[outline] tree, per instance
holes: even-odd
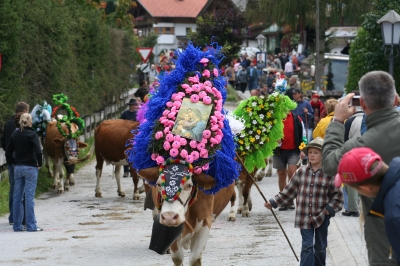
[[[246,17],[255,22],[263,21],[268,25],[275,23],[282,26],[287,25],[294,29],[300,28],[300,35],[306,27],[314,28],[318,31],[316,17],[319,17],[319,32],[315,34],[320,37],[315,40],[319,51],[316,51],[316,67],[315,86],[320,87],[321,79],[323,75],[325,46],[325,31],[329,28],[331,24],[341,25],[348,24],[358,25],[360,20],[361,15],[370,10],[372,7],[369,0],[305,0],[301,1],[285,0],[249,0],[248,6],[246,12]],[[317,4],[319,4],[319,12],[317,12]],[[301,40],[301,43],[305,43],[305,40]]]
[[[218,42],[219,45],[224,46],[224,52],[227,58],[232,58],[236,57],[241,48],[241,46],[245,37],[243,31],[247,26],[245,17],[243,15],[238,9],[225,3],[219,3],[216,8],[215,12],[211,14],[206,14],[197,18],[196,22],[197,30],[188,34],[188,38],[192,41],[195,46],[205,47],[213,41]]]
[[[400,0],[375,0],[371,3],[374,7],[374,11],[368,13],[363,16],[364,20],[350,49],[350,63],[348,81],[346,88],[349,93],[354,90],[358,90],[358,82],[363,75],[370,71],[379,70],[388,71],[389,67],[388,59],[385,55],[385,51],[383,45],[381,31],[381,26],[376,22],[388,12],[388,11],[393,10],[400,14]],[[400,72],[398,71],[400,68],[400,57],[394,57],[394,68],[393,74],[396,84],[400,84]],[[399,93],[400,89],[397,85],[397,90]]]

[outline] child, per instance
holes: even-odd
[[[375,198],[368,215],[384,218],[386,233],[395,255],[398,262],[400,262],[400,208],[399,204],[400,200],[400,157],[394,158],[389,166],[383,162],[381,157],[371,149],[366,147],[355,148],[344,154],[338,166],[338,173],[335,178],[335,184],[337,187],[341,186],[342,182],[357,190],[359,194],[369,197]]]
[[[322,171],[322,149],[323,139],[319,137],[309,143],[303,150],[308,156],[309,164],[305,166],[301,166],[295,173],[287,186],[265,205],[268,209],[275,208],[288,204],[296,197],[296,206],[295,227],[300,229],[302,237],[302,245],[300,265],[308,266],[313,265],[325,265],[329,219],[342,209],[343,201],[343,196],[341,190],[334,185],[334,178],[326,175]]]

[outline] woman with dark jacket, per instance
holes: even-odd
[[[19,129],[12,134],[11,139],[6,151],[6,159],[8,164],[14,164],[14,182],[15,180],[13,203],[13,228],[15,232],[21,231],[25,230],[22,224],[23,214],[23,209],[22,200],[25,192],[26,230],[32,232],[40,231],[44,230],[36,226],[36,220],[34,212],[34,197],[36,189],[39,168],[42,166],[42,154],[39,139],[37,135],[32,129],[32,117],[28,112],[21,115],[19,122]]]
[[[236,76],[237,82],[239,84],[239,88],[243,94],[246,91],[247,83],[248,82],[247,75],[246,67],[242,66],[241,70],[240,68]]]

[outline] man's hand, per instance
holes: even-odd
[[[341,99],[335,107],[334,113],[334,117],[341,121],[345,121],[347,119],[352,115],[355,113],[355,107],[351,106],[349,106],[349,104],[351,101],[351,100],[355,94],[354,93],[350,93]]]
[[[303,159],[304,159],[305,156],[306,158],[306,154],[302,151],[300,153],[300,158]]]
[[[303,108],[304,113],[307,114],[308,114],[308,109],[307,108]]]
[[[272,208],[272,206],[270,202],[266,202],[265,204],[264,202],[264,206],[269,209],[271,210]]]

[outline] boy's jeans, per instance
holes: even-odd
[[[301,255],[300,266],[325,266],[328,229],[330,222],[330,217],[328,214],[321,226],[315,229],[311,224],[311,229],[300,229],[302,237],[302,246]],[[315,237],[315,243],[313,242]]]

